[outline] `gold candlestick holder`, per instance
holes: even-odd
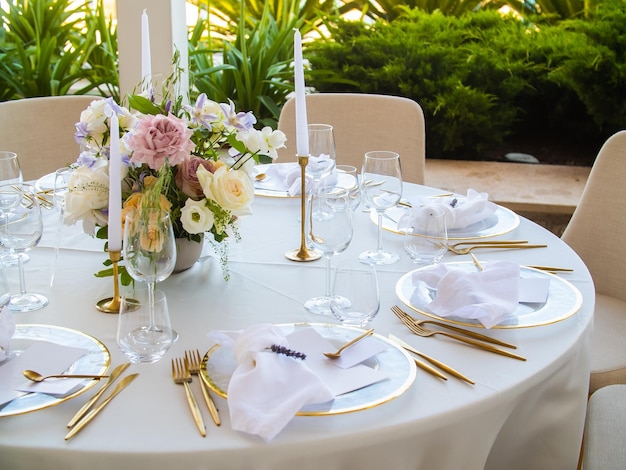
[[[322,257],[319,253],[309,250],[306,245],[306,227],[305,223],[306,217],[306,168],[309,158],[308,156],[298,156],[298,160],[301,170],[301,240],[300,247],[294,250],[290,250],[285,253],[286,258],[293,261],[300,262],[314,261]]]
[[[113,271],[114,293],[113,297],[110,297],[102,299],[96,303],[96,308],[103,313],[119,313],[120,310],[121,300],[119,293],[119,282],[118,263],[121,259],[121,251],[109,251],[109,257],[113,264]]]

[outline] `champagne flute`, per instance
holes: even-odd
[[[322,187],[311,199],[311,205],[309,209],[311,214],[311,226],[309,234],[309,238],[314,248],[320,251],[325,261],[325,295],[312,298],[306,301],[304,305],[307,310],[313,313],[323,315],[331,315],[330,303],[332,298],[331,290],[331,259],[333,255],[340,253],[347,249],[351,241],[353,232],[352,223],[352,213],[348,200],[348,191],[343,188],[334,188]]]
[[[41,212],[34,187],[28,184],[4,184],[0,185],[1,199],[5,202],[11,200],[17,202],[12,209],[4,214],[0,229],[0,244],[4,250],[17,256],[20,285],[20,293],[11,296],[8,306],[9,310],[16,312],[26,312],[40,309],[48,304],[48,299],[40,294],[26,292],[23,264],[21,254],[37,245],[41,239],[43,228]],[[13,191],[13,197],[8,196]]]
[[[0,195],[0,216],[4,218],[5,213],[13,209],[13,204],[19,205],[21,200],[15,200],[15,192],[11,190],[9,185],[18,185],[23,182],[23,178],[18,158],[16,153],[8,151],[0,151],[0,184],[7,184],[8,193],[4,195]],[[17,257],[19,256],[12,253],[1,253],[0,258],[3,265],[7,267],[13,266],[17,266],[18,262]],[[27,255],[23,254],[22,257],[23,261],[28,260]],[[4,196],[8,197],[5,200]]]
[[[378,215],[378,236],[377,249],[364,252],[358,258],[363,262],[379,265],[396,263],[399,259],[399,254],[382,249],[382,218],[385,210],[396,206],[401,199],[402,191],[402,177],[399,154],[389,151],[372,151],[366,153],[362,169],[361,190],[365,203],[376,211]]]
[[[126,340],[144,351],[142,362],[153,362],[159,359],[154,356],[154,349],[161,350],[163,343],[171,344],[178,335],[169,325],[158,322],[155,317],[155,287],[156,283],[166,279],[174,270],[176,259],[176,247],[172,223],[169,214],[162,209],[144,208],[137,209],[126,216],[124,231],[123,251],[127,271],[135,280],[146,284],[147,288],[147,319],[147,323],[126,333]],[[135,351],[134,360],[139,360],[140,354]]]

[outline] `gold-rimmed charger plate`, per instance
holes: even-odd
[[[348,413],[368,409],[388,402],[404,393],[412,384],[416,375],[415,363],[408,353],[396,344],[377,334],[373,334],[372,338],[385,344],[386,349],[362,364],[379,370],[387,375],[387,379],[357,390],[336,397],[332,402],[320,404],[309,405],[301,409],[296,415],[301,416],[321,416]],[[230,379],[237,365],[230,348],[215,345],[204,355],[201,370],[201,377],[212,390],[223,398],[227,398],[227,390]],[[334,324],[316,323],[293,323],[278,325],[286,335],[299,329],[306,328],[314,328],[319,334],[332,343],[339,345],[346,342],[362,333],[362,329]]]
[[[51,325],[35,324],[30,325],[24,324],[18,324],[11,340],[11,349],[10,357],[17,357],[32,344],[39,341],[44,341],[56,344],[86,349],[87,353],[77,360],[70,368],[65,371],[69,374],[85,374],[104,375],[107,371],[111,362],[110,352],[102,342],[91,336],[76,330]],[[99,382],[94,380],[86,380],[79,389],[69,395],[62,397],[57,397],[41,393],[30,393],[14,399],[0,407],[0,417],[17,415],[51,407],[84,393]]]
[[[494,237],[502,235],[511,232],[519,226],[520,222],[519,216],[514,212],[507,208],[498,205],[496,210],[490,217],[461,229],[448,229],[448,240],[465,240]],[[408,208],[401,206],[397,206],[386,211],[383,217],[383,229],[395,233],[403,233],[398,227],[398,222]],[[373,223],[378,224],[378,214],[373,210],[369,216]]]
[[[288,191],[281,188],[279,189],[274,188],[272,184],[271,177],[267,177],[271,179],[260,181],[254,181],[254,192],[255,196],[271,197],[276,198],[299,198],[301,195],[290,195]],[[270,165],[280,165],[280,163],[275,163],[271,164],[260,164],[255,167],[256,170],[254,176],[261,174],[266,173]]]
[[[565,279],[538,269],[520,266],[520,276],[524,278],[548,278],[550,282],[546,303],[519,303],[516,311],[502,322],[492,327],[494,329],[508,329],[534,327],[552,324],[566,319],[578,312],[582,305],[582,295],[578,289]],[[402,303],[413,310],[434,319],[458,325],[483,328],[482,324],[476,320],[451,317],[442,317],[429,310],[428,304],[437,297],[437,290],[430,288],[420,280],[416,285],[411,278],[415,272],[431,268],[433,266],[426,266],[404,274],[398,281],[396,285],[396,294]],[[465,270],[471,272],[477,270],[472,262],[452,262],[444,264],[452,268]]]

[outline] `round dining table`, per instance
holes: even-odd
[[[475,382],[474,386],[451,376],[445,381],[418,368],[412,385],[397,397],[360,411],[322,416],[295,416],[271,442],[231,429],[227,399],[213,394],[223,424],[215,427],[203,402],[199,401],[208,430],[202,438],[191,417],[183,388],[171,380],[171,359],[198,348],[203,355],[213,345],[208,336],[213,330],[242,330],[257,323],[339,323],[334,318],[310,313],[302,306],[307,299],[324,293],[325,272],[323,259],[305,262],[288,260],[284,254],[301,246],[301,198],[255,196],[251,215],[240,218],[240,243],[231,238],[228,249],[230,279],[225,281],[219,259],[208,241],[199,262],[157,284],[166,294],[174,328],[180,336],[159,363],[131,365],[126,372],[140,375],[88,425],[70,440],[64,440],[68,420],[97,391],[97,386],[71,399],[37,411],[0,417],[0,466],[4,469],[171,469],[319,469],[494,469],[576,469],[582,438],[588,388],[595,289],[590,274],[579,257],[554,234],[524,218],[489,239],[521,239],[548,246],[531,249],[476,249],[480,261],[507,260],[521,264],[560,266],[573,269],[557,275],[580,292],[582,303],[566,319],[522,328],[467,328],[516,345],[515,353],[527,358],[523,362],[442,337],[422,338],[411,333],[389,309],[398,304],[419,318],[427,318],[403,306],[395,290],[399,279],[417,267],[403,251],[403,234],[383,229],[383,247],[401,254],[399,263],[377,266],[381,309],[369,325],[381,336],[392,334],[463,373]],[[104,241],[85,236],[80,226],[60,226],[56,211],[44,208],[45,234],[25,265],[27,289],[47,295],[50,304],[36,312],[14,313],[15,323],[53,325],[83,332],[100,340],[110,351],[112,367],[127,361],[116,342],[118,315],[97,311],[96,302],[113,294],[113,278],[94,277],[108,257],[103,250]],[[377,226],[362,205],[353,214],[354,235],[348,249],[331,260],[354,258],[377,245]],[[405,182],[403,198],[439,194],[439,190]],[[17,268],[4,268],[13,293],[19,289]],[[442,262],[471,262],[470,256],[447,253]],[[200,385],[196,376],[190,386],[200,401]]]

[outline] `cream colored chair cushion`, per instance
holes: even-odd
[[[355,166],[360,171],[366,151],[374,150],[388,150],[396,152],[400,155],[404,181],[423,184],[424,180],[425,150],[425,128],[423,110],[415,101],[402,97],[368,94],[334,93],[314,93],[306,96],[307,112],[307,120],[309,124],[320,123],[333,125],[334,130],[337,154],[337,164],[346,164]],[[287,148],[281,150],[278,161],[294,161],[296,156],[295,99],[291,98],[285,104],[281,111],[278,126],[287,136]]]
[[[626,131],[621,131],[610,137],[602,147],[594,163],[580,201],[563,235],[562,239],[572,247],[586,264],[593,278],[597,295],[595,310],[590,394],[599,387],[612,383],[626,383],[626,268],[626,244],[623,239],[626,232],[626,217],[623,210],[623,204],[626,199]]]
[[[17,152],[24,180],[33,180],[76,161],[81,149],[74,139],[75,125],[80,119],[80,114],[95,99],[100,97],[81,95],[66,95],[62,96],[30,98],[8,101],[0,103],[0,150]]]
[[[626,447],[625,443],[626,429],[626,385],[611,385],[596,391],[591,397],[588,404],[583,453],[583,470],[622,470],[626,468]]]

